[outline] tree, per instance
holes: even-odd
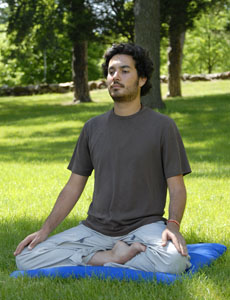
[[[105,17],[103,23],[104,24],[103,28],[103,32],[106,36],[111,37],[111,36],[116,38],[119,37],[129,42],[134,42],[134,10],[133,12],[134,6],[134,0],[105,0],[103,1],[97,1],[102,4],[103,9],[101,9]]]
[[[6,15],[7,15],[8,8],[6,4],[2,2],[4,1],[0,0],[0,24],[5,24],[7,21]]]
[[[154,69],[153,75],[151,80],[152,86],[150,93],[142,98],[142,102],[148,106],[154,108],[165,108],[165,105],[162,100],[160,86],[160,5],[160,0],[154,0],[150,1],[148,0],[136,0],[134,12],[135,16],[135,42],[149,51],[151,57],[153,61]]]
[[[8,32],[11,36],[12,42],[18,45],[30,37],[32,33],[40,48],[44,50],[44,56],[47,48],[54,43],[55,37],[57,33],[67,35],[72,44],[73,49],[72,54],[73,79],[74,83],[74,101],[86,102],[90,101],[88,86],[88,72],[87,49],[87,41],[95,36],[94,30],[97,25],[97,20],[93,13],[89,2],[82,0],[61,0],[57,1],[53,0],[39,0],[35,1],[31,0],[6,0],[10,10],[8,22]]]
[[[229,53],[230,39],[229,16],[230,2],[228,6],[212,9],[208,9],[207,12],[203,13],[199,19],[195,20],[193,30],[188,30],[186,43],[184,49],[184,53],[183,72],[188,73],[207,73],[228,71],[230,68],[230,51]]]
[[[163,3],[161,3],[161,17],[164,21],[164,16],[168,23],[168,34],[169,38],[168,57],[168,96],[181,96],[180,76],[181,74],[182,57],[184,41],[186,28],[185,27],[185,18],[188,1],[181,1],[176,0],[177,3],[163,0]],[[184,2],[180,4],[179,2]]]
[[[161,22],[167,25],[169,27],[162,27],[168,29],[169,40],[168,63],[168,74],[169,78],[168,89],[168,96],[172,97],[181,96],[181,86],[180,82],[183,51],[186,30],[193,27],[195,18],[196,18],[204,11],[209,7],[213,6],[221,2],[226,2],[223,0],[190,0],[186,1],[182,0],[161,0]]]
[[[67,35],[56,33],[55,36],[55,41],[50,45],[43,49],[38,44],[34,37],[33,33],[25,40],[17,46],[9,43],[9,36],[6,35],[6,24],[0,24],[0,86],[5,84],[10,86],[46,83],[59,83],[71,81],[72,75],[71,67],[72,55],[71,57],[72,44]],[[88,42],[88,77],[89,81],[101,78],[102,75],[100,59],[105,51],[105,45],[96,41],[96,42]]]
[[[93,37],[93,29],[95,28],[96,20],[93,15],[91,7],[87,1],[81,0],[61,0],[59,7],[63,12],[66,17],[66,24],[65,24],[69,37],[72,42],[73,47],[72,54],[72,77],[74,84],[74,102],[78,101],[83,102],[89,102],[91,101],[89,93],[88,82],[88,55],[87,51],[88,47],[88,40]]]

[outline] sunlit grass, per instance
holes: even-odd
[[[186,81],[181,83],[182,91],[182,96],[185,97],[201,96],[206,95],[222,94],[229,93],[230,91],[230,81],[228,80],[214,80],[212,81],[203,81],[196,82]],[[167,84],[163,84],[161,85],[162,97],[164,98],[166,97],[167,91]]]
[[[230,91],[230,81],[228,80],[215,80],[211,81],[197,82],[186,81],[181,83],[182,92],[182,96],[185,97],[201,96],[205,95],[222,94],[229,93]],[[112,102],[111,98],[110,98],[108,93],[107,90],[103,90],[103,94],[100,90],[96,90],[91,92],[91,96],[94,101],[97,102]],[[164,84],[161,84],[161,88],[162,98],[166,99],[167,91],[168,87],[166,83],[162,83]]]
[[[9,278],[9,274],[16,268],[12,253],[20,240],[40,227],[49,213],[61,189],[68,179],[70,173],[66,168],[71,157],[77,138],[84,123],[90,118],[106,111],[112,107],[112,103],[105,89],[91,92],[94,103],[71,105],[72,94],[55,94],[24,97],[0,97],[0,243],[1,247],[0,264],[0,299],[147,299],[201,299],[230,299],[230,258],[229,251],[209,268],[204,268],[190,280],[186,279],[171,286],[153,283],[122,282],[96,279],[68,280],[33,279],[23,278],[17,280]],[[182,224],[182,231],[188,243],[209,242],[221,243],[229,246],[230,234],[229,205],[230,191],[230,81],[182,83],[184,98],[166,99],[167,110],[161,111],[175,120],[183,137],[193,172],[185,178],[188,196],[187,207]],[[75,225],[85,217],[92,197],[93,185],[92,175],[80,200],[69,216],[54,232],[58,232]],[[162,85],[162,94],[166,94],[167,86]]]

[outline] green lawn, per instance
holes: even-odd
[[[91,279],[74,280],[70,279],[30,279],[26,278],[12,279],[8,275],[16,269],[13,252],[19,241],[40,227],[49,213],[58,194],[70,175],[66,168],[72,154],[78,135],[85,121],[94,116],[102,113],[113,107],[106,90],[92,92],[93,103],[77,105],[69,105],[72,98],[72,94],[57,94],[22,97],[0,97],[0,243],[1,247],[0,264],[0,299],[64,300],[69,299],[168,299],[182,300],[207,299],[230,299],[230,255],[229,251],[209,268],[207,267],[198,272],[191,280],[185,279],[170,286],[160,284],[143,282],[139,283]],[[182,135],[191,165],[193,173],[185,177],[188,195],[187,207],[182,224],[182,231],[188,243],[207,242],[217,242],[229,246],[230,236],[229,205],[230,191],[230,80],[223,81],[192,83],[183,83],[183,93],[186,97],[165,100],[168,109],[162,112],[172,117],[176,122]],[[90,202],[93,188],[93,180],[91,177],[79,202],[66,220],[59,226],[55,232],[63,231],[86,217],[87,209]],[[162,85],[162,95],[166,94],[167,85]]]

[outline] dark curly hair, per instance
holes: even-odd
[[[142,86],[141,91],[141,96],[143,96],[147,94],[151,88],[152,86],[150,82],[151,77],[153,70],[153,63],[149,56],[148,52],[146,50],[139,46],[134,44],[128,43],[122,43],[118,44],[113,44],[112,47],[107,50],[104,56],[105,61],[102,65],[103,72],[105,77],[107,77],[108,73],[108,67],[110,59],[115,55],[120,54],[130,55],[134,59],[137,72],[138,76],[143,78],[145,77],[147,78],[146,83]]]

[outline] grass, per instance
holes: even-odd
[[[80,131],[86,120],[111,108],[113,104],[105,90],[91,92],[94,102],[73,106],[68,104],[72,98],[72,94],[58,94],[21,97],[0,97],[0,243],[1,247],[0,262],[0,300],[21,299],[53,299],[164,299],[187,300],[201,299],[230,299],[230,256],[229,251],[209,268],[205,267],[190,280],[185,279],[170,286],[148,282],[124,282],[94,279],[32,279],[26,278],[12,279],[8,275],[17,268],[12,254],[18,242],[28,234],[38,229],[45,220],[61,189],[69,177],[69,173],[66,169]],[[188,243],[207,242],[217,242],[229,246],[230,232],[229,210],[230,182],[230,81],[217,81],[215,82],[183,83],[184,98],[166,99],[167,108],[164,113],[174,118],[181,132],[192,168],[193,173],[185,177],[188,195],[188,202],[182,225],[182,231]],[[93,181],[91,177],[86,188],[76,207],[69,216],[54,232],[58,232],[75,225],[86,216],[88,206],[90,202],[93,188]],[[162,94],[166,95],[166,85],[162,85]]]

